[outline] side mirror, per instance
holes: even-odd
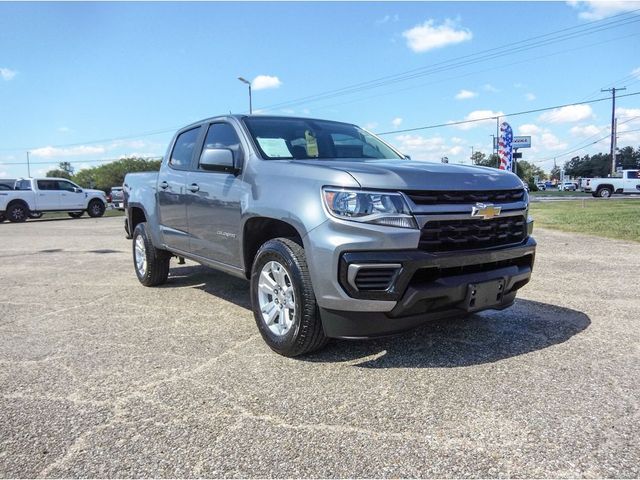
[[[76,187],[74,187],[74,192],[77,193],[81,193],[84,191],[80,188]]]
[[[236,172],[237,170],[234,163],[234,156],[232,150],[224,148],[208,148],[203,150],[200,158],[199,165],[203,170],[219,171]]]
[[[404,157],[406,159],[411,160],[411,156],[405,154]]]

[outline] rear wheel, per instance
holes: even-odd
[[[27,206],[21,202],[10,205],[6,212],[6,216],[10,222],[17,223],[21,223],[26,221],[29,215],[29,210]]]
[[[104,203],[98,199],[90,200],[87,210],[88,215],[91,217],[100,217],[104,215],[106,208]]]
[[[327,340],[324,334],[308,270],[304,249],[291,239],[279,238],[267,242],[259,249],[252,268],[251,283],[251,296],[255,320],[261,335],[269,347],[281,355],[292,357],[308,353],[326,346]]]
[[[612,193],[613,193],[611,188],[607,187],[603,187],[597,190],[597,196],[603,198],[607,198],[611,197]]]
[[[153,244],[147,231],[146,222],[142,222],[137,225],[134,231],[133,238],[133,258],[135,271],[138,278],[141,283],[146,286],[156,286],[165,283],[168,277],[171,254],[164,250],[156,248]]]
[[[81,211],[79,212],[68,212],[68,215],[72,218],[80,218],[83,214],[85,212]]]

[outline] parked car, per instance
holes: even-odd
[[[45,212],[61,211],[68,212],[71,217],[78,218],[86,211],[91,217],[98,217],[104,214],[106,207],[106,196],[104,192],[99,190],[83,189],[71,181],[61,178],[30,178],[16,180],[13,191],[0,191],[0,215],[4,215],[12,222],[24,222],[28,217],[36,218]]]
[[[585,192],[590,192],[595,197],[609,198],[612,194],[640,194],[640,170],[622,170],[622,177],[598,178],[593,178],[587,179],[584,189]]]
[[[546,186],[545,182],[539,182],[535,184],[539,191],[544,191],[546,190]]]
[[[464,315],[487,309],[503,309],[513,304],[517,291],[530,280],[536,244],[530,235],[534,224],[528,214],[529,196],[518,176],[498,169],[411,160],[381,139],[354,125],[331,121],[284,117],[230,115],[203,120],[177,131],[158,172],[128,174],[124,180],[126,213],[133,237],[132,246],[135,272],[142,285],[153,286],[167,282],[171,256],[185,257],[250,281],[250,295],[258,330],[268,345],[281,355],[296,356],[323,347],[329,338],[373,337],[402,331],[433,319]]]
[[[124,194],[122,186],[111,187],[110,200],[112,207],[120,210],[124,210]]]
[[[576,183],[569,181],[565,181],[564,183],[560,185],[559,190],[566,191],[576,191],[577,187]]]

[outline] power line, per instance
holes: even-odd
[[[609,98],[602,98],[594,100],[564,104],[550,107],[541,108],[518,112],[508,113],[475,119],[464,120],[431,125],[391,131],[376,133],[378,135],[385,135],[410,132],[429,129],[451,126],[470,123],[490,120],[494,120],[498,118],[508,117],[541,112],[571,106],[601,102],[609,100]],[[640,95],[640,92],[634,92],[634,93],[618,96],[618,98]]]
[[[126,159],[126,157],[122,157],[118,158],[105,159],[91,160],[84,160],[68,161],[66,160],[64,161],[73,164],[98,163],[113,162]],[[51,161],[35,162],[28,162],[32,165],[51,165],[61,163],[52,159]],[[0,162],[0,165],[27,165],[27,162]],[[149,160],[160,160],[164,157],[159,156],[157,157],[135,157],[136,159]]]

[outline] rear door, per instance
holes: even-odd
[[[203,170],[197,161],[193,171],[188,173],[187,192],[188,229],[190,236],[190,251],[202,257],[229,265],[240,266],[239,235],[241,208],[241,199],[246,189],[240,176],[224,167]],[[235,165],[240,165],[245,151],[242,145],[238,134],[233,125],[223,121],[217,121],[208,125],[203,147],[199,152],[198,159],[205,148],[224,148],[232,151]]]
[[[38,210],[58,210],[61,208],[60,193],[61,193],[58,189],[58,180],[51,180],[43,179],[41,180],[37,180],[37,187],[38,191],[36,192],[37,198],[36,202]]]
[[[189,252],[189,242],[187,230],[186,186],[187,174],[193,163],[195,153],[201,141],[201,125],[180,132],[177,136],[166,161],[166,165],[162,166],[158,178],[157,190],[158,194],[158,206],[161,232],[164,242],[168,247],[182,251]]]
[[[640,193],[640,171],[625,171],[624,188],[624,193]]]

